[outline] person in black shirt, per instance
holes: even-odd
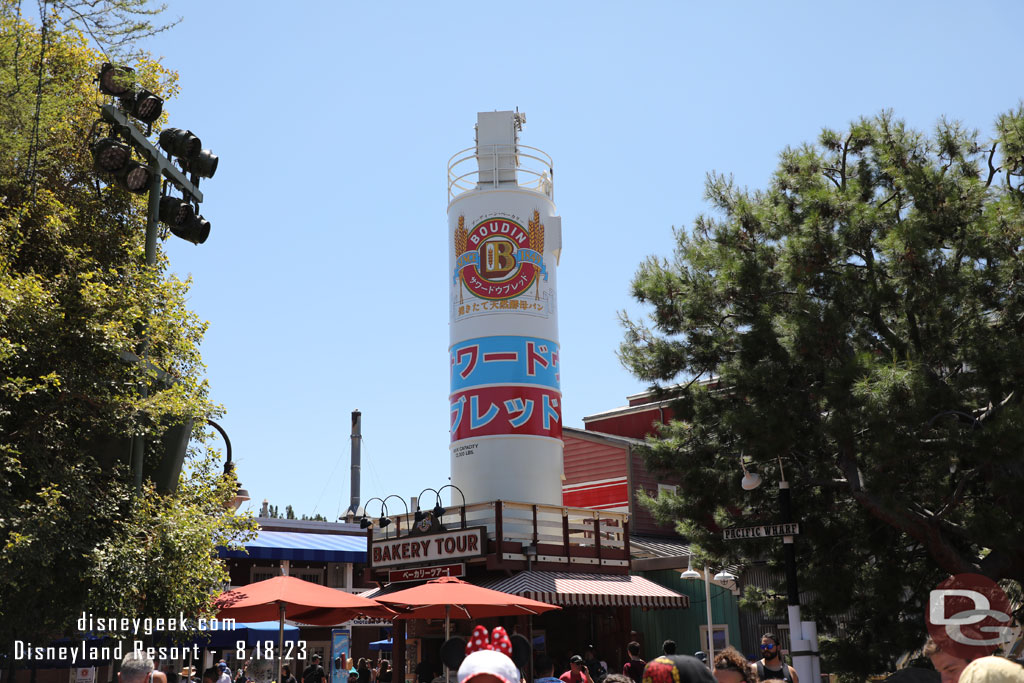
[[[314,654],[312,657],[312,663],[304,670],[302,675],[303,683],[326,683],[326,675],[323,668],[320,664],[320,655]]]
[[[297,680],[290,670],[290,666],[286,664],[282,666],[282,683],[298,683]]]

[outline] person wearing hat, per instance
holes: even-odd
[[[646,666],[643,679],[647,683],[717,683],[707,666],[695,657],[683,655],[662,655],[650,661]]]
[[[217,667],[220,672],[217,683],[232,683],[232,678],[230,670],[225,660],[221,659],[217,664]]]
[[[564,673],[559,678],[564,683],[593,683],[593,679],[591,678],[587,667],[582,656],[575,654],[569,659],[570,669]]]
[[[302,683],[326,683],[326,675],[324,670],[320,663],[321,658],[319,654],[313,654],[311,664],[304,669],[302,676]]]
[[[693,656],[698,659],[706,665],[707,665],[708,658],[706,652],[700,650],[695,652]]]

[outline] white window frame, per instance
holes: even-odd
[[[713,633],[724,633],[725,645],[720,648],[715,646],[715,653],[719,652],[726,647],[730,647],[729,628],[728,624],[712,624]],[[706,624],[700,625],[700,640],[703,652],[709,652],[710,646],[707,635],[708,633],[708,628]]]
[[[659,497],[662,491],[669,493],[674,494],[678,494],[678,485],[672,485],[668,484],[658,483],[657,486],[657,493]]]

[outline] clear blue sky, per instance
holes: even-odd
[[[198,247],[173,238],[166,245],[174,272],[194,277],[189,306],[211,325],[202,347],[214,400],[223,404],[240,478],[254,499],[334,518],[349,502],[349,413],[363,411],[362,499],[396,493],[405,498],[446,483],[449,474],[447,325],[446,160],[472,143],[477,111],[518,108],[528,116],[521,140],[555,158],[555,202],[563,219],[563,251],[558,275],[564,425],[582,427],[582,417],[625,404],[625,396],[647,388],[620,367],[618,311],[643,312],[629,295],[630,278],[646,255],[672,253],[671,226],[685,227],[708,208],[701,197],[707,171],[733,173],[741,186],[765,187],[782,148],[814,139],[823,126],[843,128],[852,120],[890,107],[916,127],[929,129],[943,114],[989,133],[993,119],[1023,96],[1019,72],[1024,6],[1021,2],[719,2],[612,3],[294,2],[167,0],[168,13],[185,21],[145,45],[181,76],[182,95],[165,105],[172,126],[191,128],[221,159],[216,177],[203,183],[203,213],[214,227],[207,243]]]

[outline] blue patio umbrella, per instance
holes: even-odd
[[[380,650],[391,651],[393,644],[393,639],[389,638],[369,643],[369,649],[374,650]]]

